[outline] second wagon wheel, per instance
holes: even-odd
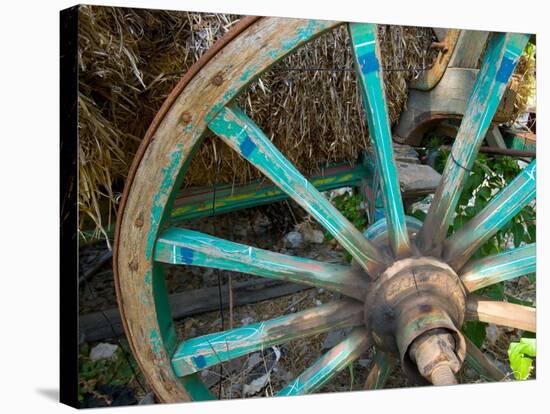
[[[127,337],[142,371],[161,401],[170,402],[215,398],[197,375],[200,371],[263,348],[342,327],[354,327],[350,334],[280,391],[276,395],[294,395],[314,392],[373,345],[378,351],[366,385],[371,388],[382,386],[391,360],[398,359],[407,373],[434,384],[452,384],[465,359],[490,379],[499,380],[505,376],[459,332],[464,320],[479,320],[535,332],[535,309],[523,306],[486,300],[472,292],[486,286],[535,271],[535,245],[528,245],[480,260],[469,260],[473,253],[535,197],[536,160],[495,196],[479,214],[449,238],[447,232],[462,189],[480,145],[528,37],[522,34],[492,34],[470,101],[433,202],[423,224],[405,216],[393,154],[382,76],[376,24],[348,24],[354,59],[380,177],[385,217],[362,234],[281,154],[251,119],[234,104],[237,96],[264,71],[307,42],[343,23],[279,18],[245,18],[193,67],[170,95],[149,130],[132,165],[118,218],[114,260],[118,300]],[[355,266],[330,264],[258,249],[171,225],[168,220],[172,200],[207,129],[245,158],[317,220],[353,256]],[[178,338],[170,312],[161,263],[209,267],[248,273],[267,278],[288,280],[340,293],[346,299],[243,327],[192,338]]]

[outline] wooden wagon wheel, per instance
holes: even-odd
[[[377,355],[366,385],[371,388],[381,387],[395,354],[408,373],[436,384],[455,383],[454,375],[465,359],[486,376],[499,381],[504,375],[459,333],[464,319],[473,319],[535,331],[535,309],[508,303],[488,301],[472,294],[476,289],[535,271],[535,245],[525,246],[474,262],[468,258],[535,196],[535,161],[493,199],[489,205],[459,231],[447,238],[447,231],[465,181],[488,126],[528,37],[521,34],[493,34],[464,118],[431,208],[423,223],[405,216],[394,159],[382,77],[376,24],[349,24],[350,38],[378,168],[386,217],[362,234],[319,193],[273,145],[251,119],[235,105],[235,97],[263,72],[305,43],[343,23],[279,18],[246,18],[208,53],[185,77],[165,103],[148,132],[130,171],[117,224],[114,260],[118,300],[128,340],[142,371],[161,401],[168,402],[214,398],[197,374],[203,369],[276,344],[342,327],[355,327],[349,335],[276,395],[312,393],[371,346],[377,347]],[[329,264],[254,248],[182,228],[171,227],[168,219],[172,200],[207,127],[263,173],[324,226],[354,258],[355,266]],[[177,338],[170,312],[161,263],[221,268],[276,279],[289,280],[341,293],[344,300],[243,327],[194,338]]]

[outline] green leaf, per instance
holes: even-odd
[[[516,248],[520,246],[521,242],[524,241],[525,229],[522,223],[514,223],[512,231],[513,232],[514,240],[514,245]]]
[[[491,196],[491,189],[487,187],[482,187],[477,193],[476,195],[485,201],[489,200]]]
[[[529,242],[533,243],[536,242],[536,227],[534,224],[530,224],[527,226],[527,230],[529,235]]]
[[[466,207],[464,211],[467,217],[471,218],[472,217],[476,214],[476,208],[471,206],[467,207]]]
[[[534,303],[532,301],[528,300],[523,300],[511,295],[507,294],[505,295],[507,302],[520,305],[533,307],[534,305]]]
[[[482,177],[478,174],[472,173],[468,178],[466,184],[466,188],[471,190],[475,189],[480,185],[482,181]]]
[[[492,285],[480,290],[478,293],[484,296],[486,296],[490,298],[490,299],[502,301],[504,298],[504,282],[500,282],[493,285]]]
[[[536,338],[521,338],[519,342],[511,342],[508,349],[508,354],[511,368],[514,373],[515,380],[524,380],[528,378],[532,370],[533,358],[536,357]]]
[[[478,347],[482,346],[486,336],[486,324],[482,322],[476,321],[468,321],[463,324],[462,329],[463,333]]]

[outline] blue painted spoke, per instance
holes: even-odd
[[[389,238],[393,252],[396,257],[402,257],[409,253],[411,248],[406,226],[404,209],[400,189],[400,185],[392,147],[392,139],[386,101],[382,72],[380,62],[380,50],[377,35],[377,25],[370,24],[349,23],[349,29],[354,55],[354,62],[363,99],[364,106],[376,158],[376,165],[380,174],[380,182],[385,214],[388,219]]]
[[[300,395],[312,393],[319,389],[331,379],[335,375],[351,363],[367,350],[370,344],[368,333],[365,328],[356,328],[350,335],[324,355],[298,377],[275,395],[280,396]]]
[[[278,344],[283,344],[292,340],[322,333],[334,329],[359,325],[363,323],[363,305],[355,301],[338,301],[311,309],[262,322],[186,340],[178,346],[172,358],[172,366],[178,376],[185,376],[217,364]]]
[[[511,182],[495,196],[483,210],[445,241],[444,246],[443,257],[455,270],[460,269],[482,244],[490,238],[529,203],[536,197],[536,160],[534,160]]]
[[[492,256],[487,257],[467,263],[462,270],[461,279],[468,291],[472,292],[502,281],[509,280],[536,272],[536,243],[524,246],[514,249]]]
[[[472,167],[477,153],[508,84],[510,77],[529,38],[527,34],[493,33],[488,46],[462,121],[442,176],[441,182],[437,190],[417,240],[418,245],[425,254],[439,255],[458,202],[467,178]]]
[[[387,264],[389,260],[379,248],[369,241],[277,150],[271,142],[252,120],[237,107],[222,109],[219,114],[209,125],[210,129],[218,135],[225,142],[250,162],[300,205],[327,229],[372,277],[376,276]]]
[[[155,248],[154,257],[156,261],[173,264],[183,264],[221,269],[252,274],[272,279],[283,280],[309,285],[337,292],[361,300],[366,297],[367,278],[349,265],[330,264],[308,259],[281,254],[225,240],[203,233],[180,228],[170,228],[162,233],[158,238]]]

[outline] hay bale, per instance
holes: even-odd
[[[146,130],[165,98],[188,68],[238,20],[239,16],[231,15],[93,6],[80,6],[79,11],[79,187],[80,231],[93,229],[98,236],[114,223],[117,205],[131,161]],[[273,141],[276,146],[305,174],[312,174],[323,164],[357,158],[361,150],[369,146],[368,129],[362,112],[360,96],[352,66],[352,59],[347,30],[343,26],[322,36],[278,64],[266,73],[238,98],[239,103]],[[435,36],[431,28],[381,25],[379,29],[389,114],[392,124],[397,121],[406,101],[408,81],[419,74],[418,68],[428,67],[434,58],[434,52],[428,48]],[[210,135],[191,163],[183,186],[211,185],[215,182],[240,184],[262,176],[235,153]]]
[[[186,70],[219,38],[238,20],[237,16],[200,13],[91,6],[79,6],[79,88],[78,109],[79,145],[79,191],[80,231],[93,229],[98,235],[113,224],[118,201],[131,161],[147,128],[166,97]]]

